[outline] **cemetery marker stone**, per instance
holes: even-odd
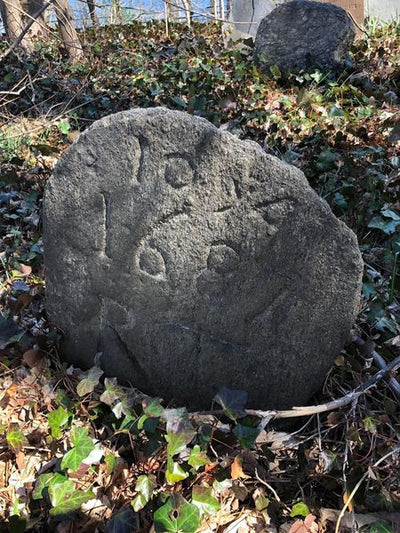
[[[147,393],[183,402],[189,407],[209,407],[213,397],[222,386],[249,392],[249,406],[261,408],[282,408],[305,403],[322,384],[325,375],[346,340],[358,304],[362,263],[354,234],[334,216],[326,203],[312,190],[301,171],[265,153],[255,142],[241,141],[200,118],[160,108],[127,111],[104,118],[85,131],[60,160],[45,192],[44,240],[47,287],[46,304],[49,318],[64,331],[63,352],[68,361],[84,367],[92,366],[95,353],[102,352],[101,364],[106,372],[132,384]]]
[[[261,70],[271,75],[271,68],[277,65],[283,74],[297,73],[303,70],[314,70],[318,68],[324,70],[343,68],[349,56],[348,52],[355,38],[355,25],[345,10],[333,4],[307,0],[293,0],[279,5],[266,16],[260,23],[257,31],[255,43],[255,57]]]

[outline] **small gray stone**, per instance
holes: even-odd
[[[125,111],[98,121],[84,133],[63,156],[47,186],[45,196],[44,237],[47,291],[46,304],[49,318],[65,332],[63,348],[67,361],[86,367],[92,365],[95,354],[101,351],[104,370],[152,395],[178,399],[190,407],[207,407],[219,388],[243,389],[249,393],[249,406],[280,409],[305,402],[322,385],[325,374],[343,346],[355,315],[359,297],[362,263],[354,234],[332,214],[328,206],[310,187],[301,171],[263,152],[256,143],[240,140],[228,133],[220,131],[205,120],[163,108]]]
[[[325,70],[331,70],[342,68],[349,57],[348,52],[355,38],[355,28],[353,22],[345,10],[336,5],[308,0],[294,0],[278,6],[262,20],[258,28],[255,43],[255,58],[263,72],[270,74],[270,68],[276,64],[284,74],[319,68]]]

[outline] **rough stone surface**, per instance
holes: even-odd
[[[241,141],[200,118],[160,108],[125,111],[98,121],[77,140],[59,162],[47,186],[45,197],[44,237],[47,286],[47,309],[50,320],[65,332],[64,353],[68,361],[88,368],[97,352],[103,352],[102,364],[107,373],[128,381],[149,394],[178,399],[190,407],[205,407],[222,386],[249,391],[249,406],[282,408],[304,403],[323,383],[325,374],[342,348],[353,321],[358,301],[362,263],[354,234],[332,214],[327,204],[311,189],[302,172],[263,152],[256,143]]]
[[[348,57],[348,52],[355,38],[355,30],[353,22],[344,9],[329,3],[322,3],[309,0],[294,0],[278,6],[262,20],[258,28],[255,43],[255,57],[261,69],[269,75],[271,66],[277,65],[283,73],[296,73],[302,70],[308,70],[318,68],[325,70],[337,69],[343,67]]]

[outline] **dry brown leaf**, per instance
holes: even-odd
[[[29,306],[33,299],[33,296],[28,293],[23,293],[18,296],[17,302],[16,300],[15,304],[12,307],[12,311],[15,315],[19,313],[27,307]]]
[[[292,525],[290,528],[288,533],[308,533],[308,530],[304,527],[304,523],[302,521],[298,520],[296,520]]]
[[[70,478],[79,479],[85,476],[87,473],[90,467],[90,465],[88,465],[82,462],[76,472],[70,472],[69,475]]]
[[[318,526],[316,522],[315,523],[316,518],[317,517],[312,514],[307,515],[307,516],[304,521],[304,525],[308,528],[310,532],[317,531],[318,531]]]
[[[18,271],[25,276],[29,276],[30,275],[32,271],[32,267],[28,265],[22,264],[22,262],[19,266]]]
[[[303,520],[305,521],[297,520],[291,527],[288,533],[318,533],[318,525],[315,521],[317,516],[310,514]]]
[[[16,463],[19,471],[21,472],[24,470],[25,466],[25,455],[23,451],[21,449],[16,455]]]
[[[344,421],[344,416],[342,413],[335,411],[330,412],[327,417],[327,422],[328,426],[335,426],[339,424]]]
[[[349,499],[349,492],[346,490],[343,495],[343,501],[345,505],[346,505]],[[350,501],[348,505],[348,509],[351,513],[352,512],[354,507],[353,506],[352,502]]]
[[[39,364],[42,360],[44,356],[44,354],[41,350],[37,349],[31,349],[24,352],[23,356],[23,360],[26,365],[31,368],[32,368],[39,365]]]
[[[231,476],[232,480],[249,478],[249,476],[245,474],[243,470],[242,465],[243,460],[240,456],[236,456],[231,466]]]
[[[9,398],[11,398],[15,396],[19,389],[19,385],[16,383],[14,383],[8,387],[6,391],[6,395],[7,394]]]

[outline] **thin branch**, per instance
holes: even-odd
[[[370,469],[376,468],[380,464],[388,458],[394,454],[400,452],[400,447],[396,447],[377,461],[369,468],[367,470],[359,480],[350,494],[339,515],[336,525],[335,529],[335,533],[339,533],[341,521],[347,509],[351,503],[356,493],[364,481],[370,473]]]
[[[356,20],[352,14],[349,9],[345,9],[348,15],[351,19],[356,27],[362,32],[366,34],[368,37],[368,32],[366,31],[365,27],[361,26]]]
[[[20,96],[22,92],[26,89],[28,85],[25,85],[22,87],[17,91],[0,91],[0,96]]]
[[[369,341],[365,342],[358,336],[352,331],[351,336],[352,342],[356,345],[364,356],[368,357],[372,357],[376,366],[380,369],[382,369],[386,366],[386,362],[381,355],[377,353],[374,349],[374,345]],[[400,401],[400,384],[394,377],[388,378],[386,376],[385,380],[388,384],[390,388],[397,398]]]
[[[271,492],[278,503],[281,503],[281,498],[280,500],[279,496],[273,487],[261,478],[258,472],[257,467],[255,470],[255,476],[260,483],[262,484]]]
[[[350,404],[364,394],[378,383],[386,378],[392,372],[396,371],[400,366],[400,356],[398,356],[364,383],[359,386],[344,396],[335,400],[319,405],[295,407],[289,410],[272,410],[264,411],[260,410],[246,409],[245,412],[247,415],[260,417],[262,420],[281,419],[309,416],[338,409]],[[224,414],[224,410],[209,411],[190,413],[192,416],[213,415],[220,415]]]

